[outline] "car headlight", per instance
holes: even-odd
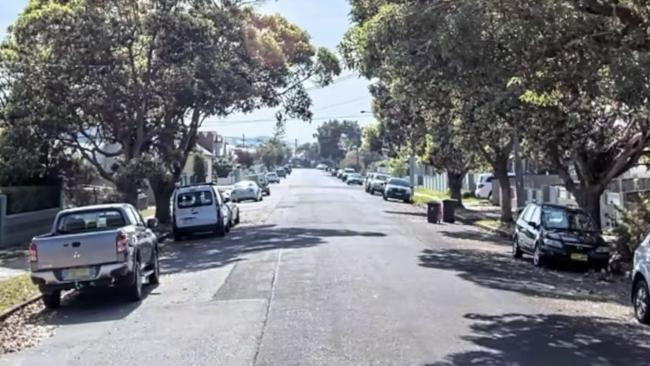
[[[604,245],[605,246],[600,246],[596,248],[595,252],[598,253],[609,253],[610,251],[608,246]]]
[[[543,240],[544,245],[551,247],[559,248],[563,248],[563,246],[562,242],[558,240],[550,239],[547,238]]]

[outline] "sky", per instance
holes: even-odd
[[[323,88],[310,90],[313,103],[314,120],[310,123],[302,121],[288,121],[286,126],[287,140],[292,141],[296,138],[299,143],[312,141],[318,126],[331,118],[357,120],[363,126],[374,120],[370,114],[362,114],[361,111],[369,111],[371,107],[371,97],[368,90],[369,82],[352,71],[344,69],[333,85]],[[349,24],[349,5],[347,0],[268,0],[259,7],[262,12],[272,14],[278,13],[307,31],[312,38],[312,43],[317,47],[325,46],[334,52]],[[269,136],[273,133],[275,109],[262,109],[249,114],[234,114],[225,119],[219,120],[215,118],[208,119],[202,129],[215,131],[226,136],[240,136],[244,134],[251,137],[260,136]],[[0,36],[4,38],[6,28],[15,21],[16,17],[29,0],[0,0]]]

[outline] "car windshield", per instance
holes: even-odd
[[[542,211],[542,223],[545,228],[553,230],[565,230],[588,231],[595,231],[596,229],[591,219],[584,212],[576,210],[572,210],[561,207],[547,206],[543,206]]]
[[[208,190],[201,190],[203,191],[198,191],[182,192],[177,195],[177,204],[178,208],[192,208],[204,206],[209,206],[213,204],[212,192]]]
[[[348,178],[362,178],[362,176],[361,175],[357,173],[352,173],[354,174],[350,174],[349,173]]]
[[[375,180],[384,181],[388,180],[389,177],[385,175],[376,175],[374,178]]]
[[[407,181],[403,179],[399,179],[393,178],[387,182],[387,184],[397,186],[406,187],[410,187],[410,183]]]
[[[125,226],[126,222],[121,212],[116,209],[110,209],[106,210],[98,210],[82,212],[77,212],[66,214],[60,217],[58,222],[57,231],[62,234],[70,234],[96,231],[111,230]]]

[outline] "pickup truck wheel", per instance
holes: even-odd
[[[159,259],[158,250],[156,249],[153,254],[153,261],[152,266],[153,272],[149,277],[149,284],[154,285],[160,284],[159,283],[160,270],[159,267]]]
[[[142,275],[140,265],[140,260],[135,260],[134,265],[133,272],[129,276],[131,277],[130,281],[130,285],[127,287],[126,291],[127,297],[129,301],[136,302],[142,300]]]
[[[235,225],[239,225],[240,221],[240,214],[238,210],[237,215],[235,221],[234,220]]]
[[[42,294],[42,299],[44,306],[48,309],[55,309],[60,307],[61,299],[61,291],[55,291],[50,293],[44,294],[46,293]]]

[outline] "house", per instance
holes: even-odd
[[[180,178],[180,184],[184,185],[196,183],[202,181],[209,183],[212,182],[212,174],[214,154],[207,148],[203,144],[199,142],[194,149],[189,155]],[[203,160],[205,167],[205,172],[206,176],[202,179],[195,176],[195,167],[194,167],[197,157]]]

